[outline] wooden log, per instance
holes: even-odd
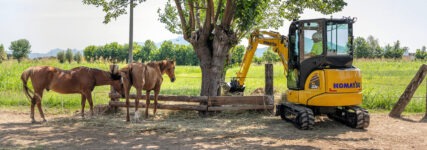
[[[186,102],[207,102],[208,96],[181,96],[163,95],[159,95],[158,98],[159,101],[169,101]],[[122,98],[120,94],[114,94],[110,93],[110,97],[115,98]],[[136,94],[130,94],[129,98],[131,99],[135,99],[136,98]],[[146,97],[145,94],[143,94],[140,99],[144,99],[145,101]],[[154,100],[154,95],[150,95],[150,100]]]
[[[217,106],[224,105],[241,104],[245,104],[262,105],[266,105],[268,104],[268,100],[267,96],[211,96],[213,97],[209,97],[209,101],[210,101],[208,106]]]
[[[274,97],[273,81],[273,65],[271,64],[265,64],[265,95],[269,96]],[[268,104],[270,105],[273,105],[274,103],[274,98],[272,100],[271,98],[269,102],[268,100]]]
[[[158,102],[157,108],[160,109],[178,110],[193,110],[202,111],[200,110],[206,111],[207,109],[207,105],[195,105],[177,104],[170,105],[168,104],[159,104]],[[126,107],[126,103],[124,102],[110,101],[109,104],[110,106],[121,107]],[[146,106],[146,104],[144,103],[139,103],[138,107],[141,108],[145,108]],[[135,103],[130,103],[129,107],[135,107]],[[153,108],[154,106],[154,104],[150,104],[150,106],[148,107]]]
[[[393,108],[389,114],[390,117],[394,117],[397,118],[401,117],[401,113],[402,113],[414,94],[416,90],[422,82],[425,77],[427,73],[427,65],[425,64],[423,64],[419,69],[418,71],[399,99],[397,103],[395,104]]]
[[[245,106],[233,106],[229,107],[225,106],[217,107],[208,107],[208,111],[227,111],[244,110],[272,110],[274,107],[274,105],[249,105]]]

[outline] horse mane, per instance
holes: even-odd
[[[150,62],[145,65],[156,68],[157,66],[160,70],[160,72],[163,72],[166,67],[163,63],[165,61],[153,61],[155,62]]]

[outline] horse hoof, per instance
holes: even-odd
[[[48,121],[45,119],[43,119],[43,123],[46,123]]]
[[[31,123],[33,124],[38,123],[34,120],[32,120]]]

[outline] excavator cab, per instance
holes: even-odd
[[[303,90],[305,89],[304,85],[309,74],[315,70],[330,68],[351,68],[353,59],[353,37],[352,32],[354,19],[345,18],[343,19],[316,19],[296,21],[292,22],[290,26],[288,35],[289,39],[288,44],[289,49],[288,51],[289,57],[287,78],[288,84],[288,88],[294,90]]]

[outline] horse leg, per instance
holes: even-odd
[[[41,117],[43,120],[43,122],[46,122],[47,120],[45,118],[41,103],[43,94],[43,90],[38,90],[36,91],[35,89],[35,94],[34,98],[36,99],[36,103]]]
[[[36,121],[34,117],[34,111],[36,102],[36,98],[34,96],[31,100],[31,112],[30,117],[32,121],[30,122],[32,123],[36,123]]]
[[[129,81],[128,74],[122,72],[121,74],[122,78],[123,86],[125,95],[126,103],[126,122],[130,122],[129,107],[130,104],[129,99],[129,94],[131,86],[132,86]]]
[[[153,114],[155,117],[156,114],[157,106],[158,102],[157,104],[158,96],[160,90],[154,90],[154,107]]]
[[[93,107],[93,102],[91,94],[91,92],[87,92],[89,93],[86,95],[89,95],[85,97],[89,100],[88,101],[90,106],[91,116],[95,115],[94,114]]]
[[[81,115],[83,119],[84,117],[84,111],[86,100],[86,96],[83,94],[81,94],[81,107],[82,105],[81,111]]]
[[[150,103],[150,90],[146,90],[146,104],[145,117],[147,120],[148,116],[148,111]]]
[[[142,89],[137,88],[139,89],[135,90],[137,91],[137,95],[135,99],[135,112],[134,116],[135,122],[139,121],[139,114],[140,114],[138,110],[139,102],[139,98],[143,97],[142,96]]]

